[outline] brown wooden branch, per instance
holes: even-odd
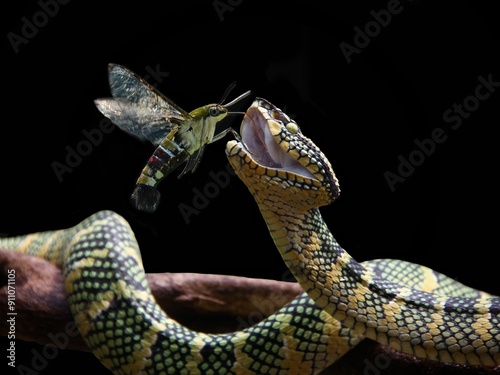
[[[152,291],[159,304],[172,318],[191,329],[209,333],[218,333],[235,331],[256,323],[274,312],[303,291],[297,283],[232,276],[184,273],[180,274],[163,273],[147,275]],[[73,322],[63,287],[63,279],[62,272],[50,263],[31,256],[0,250],[0,336],[7,336],[9,331],[8,314],[8,270],[15,270],[15,329],[16,339],[43,344],[53,343],[54,336],[66,332],[68,337],[66,349],[89,351],[79,335],[75,335],[71,328]],[[359,345],[324,372],[324,374],[400,374],[404,371],[406,375],[434,373],[445,374],[499,374],[500,366],[495,369],[475,368],[441,364],[429,361],[423,361],[399,353],[369,340],[365,340]]]

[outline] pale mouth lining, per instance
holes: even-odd
[[[250,107],[247,111],[242,122],[240,130],[243,145],[248,150],[251,155],[253,160],[259,164],[269,168],[285,170],[309,178],[316,179],[306,168],[280,148],[274,139],[270,131],[265,118],[256,107]]]

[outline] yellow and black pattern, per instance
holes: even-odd
[[[126,220],[112,211],[98,212],[71,228],[0,239],[0,248],[22,252],[47,259],[63,269],[66,289],[72,313],[83,338],[102,364],[115,374],[317,374],[367,337],[420,357],[449,362],[496,366],[500,364],[499,299],[462,285],[425,267],[402,261],[380,260],[358,264],[337,243],[321,218],[317,207],[332,202],[340,191],[329,162],[288,116],[263,99],[257,99],[247,112],[241,131],[241,142],[228,141],[227,155],[238,175],[253,193],[274,240],[287,264],[307,291],[262,322],[245,330],[226,334],[206,334],[189,330],[167,316],[156,303],[147,284],[139,248],[132,230]]]
[[[37,233],[18,237],[0,239],[0,248],[13,250],[45,258],[63,269],[66,282],[65,287],[69,299],[71,310],[81,334],[89,347],[102,363],[115,374],[311,374],[319,372],[348,351],[361,340],[316,306],[314,302],[304,293],[269,318],[254,326],[240,332],[212,335],[191,331],[168,317],[155,302],[146,280],[137,243],[129,224],[119,215],[111,211],[100,211],[74,227],[62,230]]]
[[[357,334],[368,337],[398,350],[418,357],[450,363],[491,366],[500,366],[500,298],[481,294],[464,297],[430,293],[431,284],[439,280],[431,280],[420,290],[386,277],[398,272],[394,268],[407,272],[396,264],[382,274],[379,268],[369,269],[357,262],[338,244],[323,220],[318,207],[334,202],[340,191],[338,181],[329,163],[321,151],[308,139],[302,135],[297,124],[265,99],[258,98],[248,110],[241,129],[242,141],[229,141],[225,151],[237,174],[253,195],[267,224],[269,231],[285,262],[304,289],[316,304]]]

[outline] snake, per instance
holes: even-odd
[[[64,284],[72,315],[82,337],[94,355],[112,374],[318,374],[367,338],[419,358],[449,363],[497,368],[500,364],[500,298],[464,285],[449,277],[424,266],[397,259],[380,259],[358,263],[338,244],[321,215],[320,208],[333,202],[340,194],[339,182],[326,156],[301,130],[296,122],[266,99],[256,98],[245,114],[238,139],[227,141],[225,152],[233,169],[255,199],[275,245],[284,261],[304,290],[302,294],[262,321],[240,331],[212,334],[190,330],[167,315],[156,302],[148,285],[138,243],[130,223],[122,216],[111,210],[99,211],[68,228],[33,233],[0,239],[0,248],[30,254],[50,261],[63,270]]]

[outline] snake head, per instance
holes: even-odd
[[[283,201],[300,203],[306,209],[330,204],[338,197],[340,190],[338,181],[327,158],[311,140],[303,135],[297,123],[282,111],[268,101],[262,98],[256,98],[246,112],[240,128],[241,139],[237,141],[228,141],[226,148],[226,154],[234,170],[250,190],[257,200],[276,195],[284,197]]]

